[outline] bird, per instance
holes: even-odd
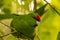
[[[13,19],[11,23],[11,27],[15,28],[18,32],[19,33],[14,33],[12,34],[16,36],[16,34],[19,34],[21,38],[26,38],[33,39],[35,35],[35,31],[34,33],[35,29],[35,28],[37,25],[36,21],[40,22],[41,20],[40,16],[37,14],[35,17],[30,15],[22,15],[18,16],[14,19]]]
[[[43,5],[42,7],[36,10],[35,12],[31,13],[28,14],[28,15],[5,14],[3,15],[2,14],[0,15],[1,18],[0,18],[0,20],[3,20],[3,19],[9,19],[10,18],[14,19],[12,20],[10,25],[12,28],[15,28],[17,32],[11,34],[14,36],[18,38],[20,37],[20,38],[26,38],[30,40],[31,39],[31,40],[34,40],[34,37],[35,37],[36,33],[35,33],[35,28],[36,28],[36,26],[38,26],[37,22],[39,22],[40,23],[41,22],[41,16],[43,14],[44,9],[46,7],[46,5]],[[11,29],[11,32],[13,32],[14,30]],[[6,11],[5,12],[6,13]],[[19,34],[17,35],[17,34]],[[18,36],[20,36],[18,37]],[[5,10],[5,9],[4,9]],[[10,11],[9,11],[10,12]],[[42,12],[42,13],[41,13]]]
[[[36,33],[35,33],[35,29],[38,24],[37,22],[41,22],[41,16],[42,14],[40,15],[40,12],[43,12],[45,7],[46,7],[46,5],[43,6],[37,10],[34,13],[30,13],[28,15],[16,15],[16,14],[14,14],[16,16],[12,21],[10,25],[12,28],[15,28],[16,31],[18,32],[12,33],[13,36],[17,37],[17,38],[28,39],[28,40],[34,40],[34,37],[35,37]],[[14,30],[11,29],[11,32],[13,32]],[[39,12],[39,11],[41,11]],[[43,7],[43,8],[42,8]],[[41,9],[41,10],[40,9]]]

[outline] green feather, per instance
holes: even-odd
[[[19,17],[15,18],[12,22],[11,24],[12,27],[16,28],[16,30],[20,33],[24,34],[21,37],[22,38],[24,37],[24,38],[31,38],[32,39],[34,38],[34,29],[36,28],[34,26],[36,24],[36,20],[32,18],[30,18],[30,16],[29,15],[20,15]],[[21,34],[20,35],[21,35]],[[24,36],[25,36],[25,37]]]
[[[37,13],[42,16],[44,14],[45,8],[47,5],[46,3],[45,5],[44,5],[35,11],[35,13]]]

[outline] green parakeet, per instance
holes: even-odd
[[[40,14],[41,16],[42,15],[45,8],[47,4],[46,4],[44,5],[40,8],[38,9],[33,13],[26,15],[19,15],[21,16],[17,15],[16,14],[17,17],[13,19],[13,21],[11,23],[11,27],[15,28],[18,32],[18,33],[13,33],[14,36],[18,36],[15,34],[17,34],[21,37],[19,38],[27,38],[33,40],[34,40],[35,33],[35,29],[37,24],[36,21],[39,21],[40,23],[41,19]],[[41,11],[41,14],[40,13]],[[37,14],[36,15],[36,13],[37,13]],[[12,31],[13,31],[13,30],[12,29]]]
[[[35,21],[35,19],[31,18],[33,17],[29,15],[21,15],[19,16],[18,16],[12,21],[11,26],[17,30],[19,35],[20,35],[21,38],[29,38],[33,40],[35,35],[34,30],[35,32],[35,28],[37,24],[36,25],[36,20],[37,20],[40,21],[40,17],[39,19],[40,16],[37,16]],[[13,35],[14,35],[14,34],[13,33]]]
[[[35,12],[27,15],[13,15],[13,14],[9,14],[7,15],[6,13],[5,15],[0,15],[0,20],[4,19],[13,18],[12,22],[11,22],[11,25],[10,25],[12,28],[15,28],[17,31],[16,33],[13,33],[14,36],[17,36],[17,34],[18,34],[18,36],[20,36],[21,38],[28,38],[28,39],[32,39],[33,40],[35,35],[35,29],[37,25],[36,21],[39,21],[40,22],[41,21],[40,12],[43,12],[44,11],[44,9],[46,7],[46,5],[44,5],[41,7],[41,10],[40,9],[38,9]],[[10,11],[5,9],[3,11],[5,10],[5,12],[7,13],[7,11],[11,12]],[[38,13],[37,15],[36,13]],[[11,30],[13,32],[13,30]],[[39,11],[41,11],[39,12]],[[43,7],[43,8],[42,7]],[[17,32],[18,32],[18,33]]]

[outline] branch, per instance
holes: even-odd
[[[17,32],[15,31],[14,31],[10,33],[2,36],[0,36],[0,38],[7,36],[10,34]]]
[[[37,8],[37,4],[36,0],[34,0],[34,8],[33,10],[34,12]]]
[[[13,30],[14,30],[14,31],[8,34],[1,36],[0,37],[1,38],[9,35],[10,34],[17,32],[16,29],[9,26],[1,22],[0,23]]]
[[[49,3],[45,0],[44,0],[45,2],[49,4],[49,5],[56,13],[60,15],[60,12],[59,12]]]
[[[0,23],[11,29],[15,30],[15,29],[1,22]]]

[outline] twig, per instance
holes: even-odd
[[[3,38],[0,39],[5,40]],[[1,35],[0,34],[0,36],[1,36]]]
[[[14,30],[14,31],[8,34],[1,36],[0,37],[1,38],[5,36],[8,36],[9,34],[13,34],[11,33],[17,32],[16,29],[9,26],[1,22],[0,23],[13,30]]]
[[[34,6],[33,11],[36,11],[37,8],[37,4],[36,0],[34,0]]]
[[[13,28],[7,25],[0,21],[0,23],[11,29],[15,30],[15,28]]]
[[[13,32],[18,32],[15,28],[13,28],[1,22],[0,23],[8,27],[13,30],[15,31],[8,34],[1,36],[0,37],[1,38],[9,35],[10,34],[15,33]],[[19,33],[25,36],[26,36],[28,35],[21,32],[19,32]]]
[[[44,0],[45,2],[49,4],[49,5],[56,13],[60,15],[60,12],[59,12],[49,3],[45,0]]]
[[[40,40],[39,36],[37,35],[38,40]]]
[[[17,32],[15,31],[14,31],[10,33],[2,36],[0,36],[0,38],[7,36],[10,34]]]

